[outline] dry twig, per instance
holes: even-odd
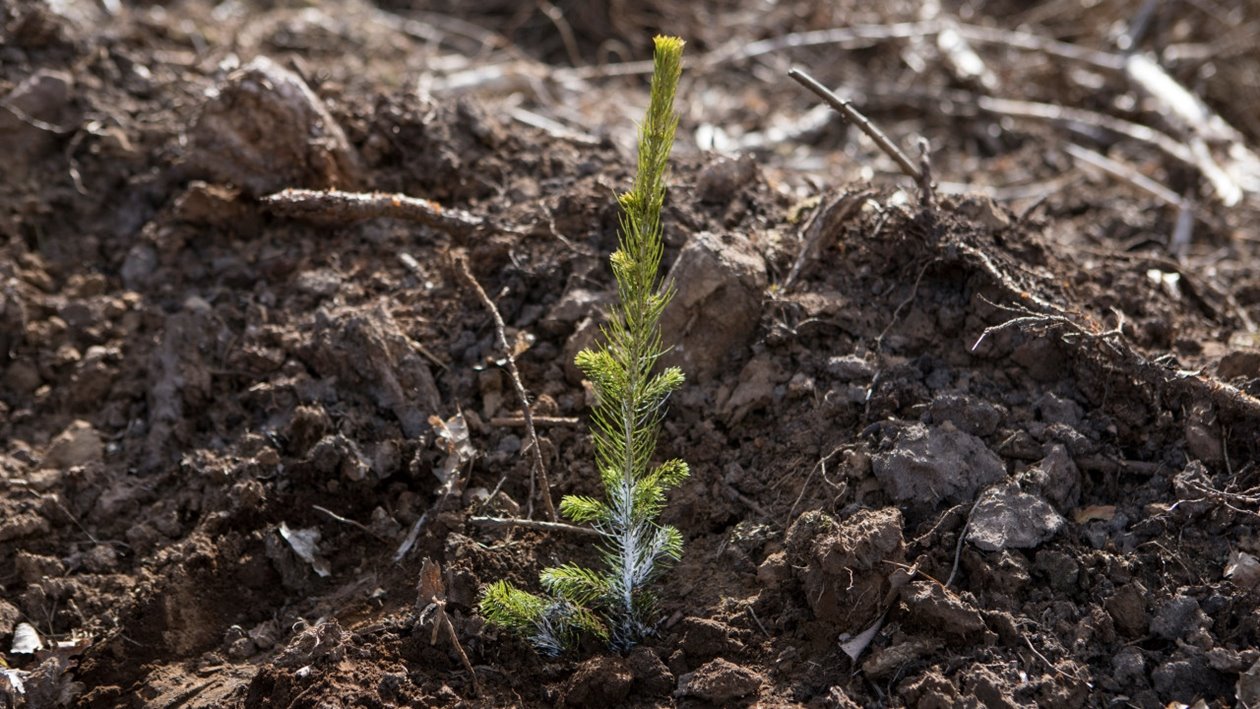
[[[580,418],[575,417],[533,416],[533,424],[540,426],[579,426],[582,422]],[[514,427],[528,427],[529,421],[523,416],[512,416],[508,417],[493,417],[490,422],[491,426]]]
[[[902,171],[918,183],[923,180],[923,172],[895,144],[892,140],[867,117],[807,73],[797,68],[790,69],[787,75],[811,91],[869,136],[888,156],[896,162]]]
[[[474,694],[480,695],[482,691],[476,672],[463,648],[446,609],[447,603],[445,585],[442,579],[440,566],[430,559],[426,559],[422,567],[418,588],[417,606],[421,609],[417,623],[422,624],[432,618],[431,645],[436,645],[439,635],[444,631],[453,649],[470,676]]]
[[[444,208],[434,202],[401,194],[348,192],[339,190],[288,189],[262,198],[261,202],[278,215],[322,222],[346,223],[384,217],[417,222],[459,238],[494,233],[524,234],[517,229],[497,226],[485,219],[460,209]]]
[[[526,429],[533,455],[534,464],[530,478],[530,497],[529,506],[532,507],[536,484],[535,475],[541,484],[541,494],[545,509],[551,521],[556,522],[558,517],[551,498],[550,487],[545,464],[542,458],[541,449],[536,432],[532,411],[528,396],[522,382],[512,349],[507,340],[505,324],[496,306],[470,271],[467,262],[460,257],[456,263],[462,275],[490,313],[493,319],[499,344],[504,351],[509,374],[522,408]]]
[[[520,528],[533,529],[538,531],[571,533],[586,536],[600,536],[595,529],[558,522],[550,522],[518,518],[506,518],[474,516],[467,519],[470,524],[484,527],[497,528]]]

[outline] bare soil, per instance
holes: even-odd
[[[1260,6],[1219,3],[1024,3],[874,3],[820,2],[468,3],[110,2],[0,2],[0,651],[0,704],[31,707],[736,706],[1243,706],[1260,700],[1260,494],[1260,295],[1257,181],[1239,178],[1236,200],[1203,166],[1230,165],[1260,140],[1260,59],[1253,42]],[[659,632],[625,657],[591,645],[552,660],[486,625],[475,610],[482,584],[504,577],[531,589],[544,565],[595,558],[585,535],[477,522],[474,517],[545,519],[540,496],[530,497],[532,456],[491,316],[458,270],[462,258],[500,311],[536,417],[553,496],[598,492],[585,420],[590,401],[571,356],[594,336],[613,284],[605,262],[616,241],[615,193],[629,184],[651,34],[663,30],[689,40],[680,132],[666,209],[666,259],[681,289],[665,329],[690,380],[672,402],[658,452],[687,459],[693,471],[664,514],[686,537],[684,560],[661,581]],[[930,202],[890,159],[784,76],[797,63],[847,95],[914,156],[912,135],[926,137],[936,186]],[[1182,121],[1134,82],[1122,63],[1129,47],[1151,56],[1236,130],[1226,138]],[[397,193],[420,199],[408,217],[284,210],[266,197],[287,187]],[[1094,112],[1046,121],[994,97]],[[985,71],[970,71],[942,27],[962,27]],[[42,651],[10,646],[25,623],[40,635]],[[1102,116],[1169,137],[1120,132]]]

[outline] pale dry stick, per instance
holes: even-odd
[[[1211,154],[1204,150],[1196,150],[1186,142],[1151,127],[1090,110],[1047,103],[994,97],[961,90],[928,93],[908,91],[903,88],[886,85],[873,85],[855,90],[867,96],[894,100],[903,104],[910,98],[920,102],[930,102],[934,109],[952,115],[970,116],[975,109],[996,115],[1065,124],[1078,124],[1100,129],[1151,145],[1172,158],[1198,170],[1219,194],[1228,194],[1241,188]]]
[[[575,66],[580,66],[584,64],[573,28],[564,16],[563,10],[548,0],[536,0],[536,5],[551,22],[555,27],[562,41],[571,63]]]
[[[558,121],[515,105],[507,109],[508,115],[516,121],[528,126],[542,130],[554,138],[575,144],[589,147],[598,146],[601,142],[598,137],[572,129]]]
[[[797,68],[789,69],[788,76],[804,86],[864,132],[892,159],[896,162],[903,172],[918,183],[924,179],[923,171],[911,161],[895,144],[892,140],[869,119],[850,104],[805,72]]]
[[[365,525],[355,520],[347,518],[319,505],[312,505],[313,509],[326,515],[336,521],[356,528],[383,543],[389,542]]]
[[[947,588],[952,585],[958,570],[960,561],[961,551],[966,535],[971,523],[971,517],[974,512],[975,505],[974,503],[968,513],[967,519],[959,535],[956,545],[953,563],[950,574],[944,585]]]
[[[534,416],[533,419],[534,424],[540,426],[580,426],[582,422],[580,418],[574,417]],[[528,426],[528,421],[522,416],[518,417],[493,417],[490,422],[492,426],[511,427],[519,427]]]
[[[512,349],[507,340],[506,333],[506,326],[496,306],[470,271],[466,260],[459,258],[456,263],[462,275],[490,313],[494,323],[499,344],[504,352],[510,377],[521,405],[528,437],[533,454],[534,464],[530,478],[529,503],[532,508],[535,492],[536,476],[541,484],[544,507],[551,521],[556,522],[558,517],[551,498],[551,490],[536,431],[531,407],[528,396],[522,382]]]
[[[546,532],[557,532],[587,536],[600,536],[599,532],[593,528],[584,527],[558,522],[550,522],[519,518],[508,518],[477,516],[467,518],[468,523],[478,526],[493,528],[523,528]]]
[[[937,204],[932,174],[930,147],[927,137],[919,136],[916,142],[920,153],[918,186],[920,191],[921,208],[930,214],[935,215]]]
[[[454,72],[434,82],[435,90],[450,92],[465,92],[473,90],[484,92],[501,92],[525,90],[537,91],[543,81],[579,89],[584,88],[589,80],[629,76],[651,75],[653,67],[652,61],[640,61],[564,69],[556,69],[530,58],[495,64],[480,65],[470,69]]]
[[[1134,186],[1152,195],[1169,206],[1185,210],[1187,205],[1177,193],[1142,174],[1132,167],[1089,149],[1069,142],[1064,148],[1065,152],[1080,161],[1097,168]]]
[[[876,25],[861,25],[788,34],[750,43],[736,40],[714,51],[700,62],[701,68],[710,68],[718,64],[756,58],[797,48],[824,46],[866,45],[874,41],[905,39],[935,35],[946,29],[952,29],[967,41],[1002,45],[1082,62],[1096,67],[1117,71],[1124,70],[1125,57],[1056,40],[1032,33],[1006,30],[938,20]]]
[[[464,667],[469,672],[473,688],[474,695],[481,695],[482,691],[479,679],[474,668],[467,655],[448,616],[443,608],[440,617],[440,623],[444,626],[451,644]],[[435,627],[435,634],[437,630]]]
[[[1182,141],[1150,127],[1089,110],[1061,106],[1053,104],[977,96],[974,104],[982,110],[1000,115],[1088,125],[1097,127],[1144,142],[1152,144],[1168,155],[1199,170],[1226,203],[1233,199],[1232,195],[1240,194],[1242,189],[1237,183],[1206,149],[1197,150]]]
[[[525,235],[524,230],[496,225],[484,218],[460,209],[444,208],[434,202],[396,193],[365,193],[336,190],[314,190],[289,188],[262,198],[261,202],[277,215],[321,222],[345,223],[380,218],[395,218],[420,223],[458,238],[500,233]]]

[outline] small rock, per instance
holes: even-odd
[[[931,423],[940,424],[948,421],[960,430],[976,436],[987,436],[995,433],[1003,418],[1002,412],[994,405],[986,400],[959,392],[943,392],[935,397],[928,408]]]
[[[572,326],[587,317],[598,316],[600,308],[609,303],[612,298],[612,293],[605,291],[595,291],[583,288],[571,288],[565,292],[551,308],[542,321],[542,325],[551,329],[559,330],[564,326]]]
[[[756,336],[761,314],[762,301],[767,282],[765,261],[745,236],[732,234],[723,236],[708,232],[693,234],[679,254],[666,279],[678,289],[662,316],[661,325],[665,341],[674,343],[674,348],[664,357],[664,363],[681,367],[691,381],[702,383],[719,374],[729,358],[740,358]]]
[[[1045,500],[1020,491],[1016,485],[1009,484],[992,487],[982,495],[972,510],[967,539],[970,543],[985,551],[998,551],[1006,549],[1024,549],[1033,548],[1050,539],[1062,529],[1065,521]]]
[[[35,511],[25,511],[13,514],[7,510],[3,510],[4,514],[0,514],[0,542],[26,537],[38,534],[47,534],[50,530],[49,521]]]
[[[30,75],[4,97],[3,102],[25,116],[48,124],[59,125],[68,120],[67,109],[71,102],[75,82],[69,73],[42,69]],[[7,173],[11,175],[23,175],[39,156],[56,145],[59,136],[32,125],[13,111],[3,110],[0,114],[0,153],[5,155]]]
[[[64,469],[102,461],[104,453],[104,446],[100,436],[90,423],[77,419],[53,440],[43,461],[45,467]]]
[[[1079,506],[1081,490],[1081,474],[1072,457],[1065,446],[1056,443],[1051,445],[1048,454],[1034,466],[1019,476],[1020,485],[1025,489],[1043,496],[1061,512],[1065,513]]]
[[[1155,668],[1151,674],[1151,685],[1164,701],[1193,702],[1197,697],[1208,696],[1218,696],[1229,690],[1224,676],[1207,666],[1205,658],[1198,656],[1170,660]]]
[[[23,359],[18,359],[11,364],[5,372],[3,383],[8,390],[19,397],[28,397],[36,391],[42,383],[42,379],[34,362]],[[2,354],[7,355],[7,349]]]
[[[983,617],[978,610],[938,583],[916,580],[901,590],[901,607],[911,624],[925,631],[965,641],[976,641],[983,635],[986,629]]]
[[[758,356],[747,363],[740,372],[737,383],[729,396],[718,404],[718,413],[730,424],[736,424],[748,413],[771,403],[775,387],[785,378],[771,356]]]
[[[1006,470],[1001,459],[978,438],[948,425],[929,428],[921,424],[914,424],[901,430],[892,449],[875,455],[873,459],[873,472],[885,492],[895,501],[932,509],[940,502],[960,502],[972,500],[978,488],[1006,479]]]
[[[209,184],[203,181],[195,180],[190,183],[184,193],[177,197],[175,203],[174,216],[181,221],[194,224],[203,224],[213,226],[226,226],[239,223],[249,219],[256,213],[242,202],[238,191],[228,186]]]
[[[748,153],[737,158],[721,157],[711,161],[701,169],[697,177],[697,192],[701,202],[713,204],[722,204],[730,201],[738,190],[755,179],[757,172],[756,160]]]
[[[1074,428],[1078,426],[1083,415],[1082,407],[1074,401],[1060,397],[1052,392],[1046,392],[1035,402],[1035,407],[1043,421],[1062,423]]]
[[[787,563],[785,552],[780,551],[768,555],[759,566],[757,570],[757,576],[758,582],[767,587],[776,587],[791,576],[791,571]]]
[[[1237,706],[1244,707],[1253,707],[1260,706],[1260,660],[1257,660],[1250,668],[1240,674],[1235,686]]]
[[[247,634],[249,638],[259,650],[267,651],[277,643],[280,638],[279,623],[273,619],[261,623],[249,630]]]
[[[868,659],[862,663],[862,670],[867,677],[878,679],[887,676],[926,656],[934,654],[944,646],[943,640],[932,637],[917,637],[910,640],[883,648],[874,651]]]
[[[1145,679],[1145,659],[1140,649],[1132,646],[1125,646],[1113,657],[1113,677],[1122,685],[1138,685],[1143,683]]]
[[[1139,583],[1129,583],[1122,586],[1109,598],[1105,602],[1105,608],[1111,616],[1118,630],[1131,637],[1137,636],[1145,632],[1148,624],[1147,619],[1145,595],[1146,589]]]
[[[1016,703],[1010,693],[1013,684],[1004,680],[983,664],[977,663],[962,675],[961,688],[964,694],[974,696],[985,709],[1016,709],[1021,705]]]
[[[11,634],[21,616],[21,611],[15,606],[3,599],[0,599],[0,636],[7,636]]]
[[[763,680],[758,673],[720,658],[709,662],[693,672],[683,675],[679,679],[676,697],[695,697],[719,705],[725,705],[758,692]]]
[[[247,637],[239,637],[229,642],[227,648],[226,653],[229,659],[239,662],[243,661],[257,654],[257,648],[251,639]]]
[[[616,656],[598,656],[585,661],[579,666],[565,686],[562,699],[564,706],[581,707],[606,707],[620,705],[628,696],[634,678],[626,661]]]
[[[1200,403],[1193,406],[1186,417],[1184,430],[1186,450],[1194,462],[1201,462],[1208,465],[1215,465],[1223,463],[1224,459],[1220,429],[1210,405]]]
[[[124,286],[130,290],[143,290],[149,282],[150,277],[158,267],[159,261],[157,252],[153,245],[145,242],[140,242],[132,246],[128,251],[120,271]]]
[[[1193,630],[1211,625],[1211,621],[1202,611],[1198,603],[1194,598],[1183,595],[1177,595],[1160,605],[1150,623],[1150,633],[1170,641],[1181,638]]]
[[[353,188],[360,180],[358,161],[346,136],[319,99],[300,77],[266,57],[260,56],[227,77],[226,81],[212,91],[202,109],[193,133],[192,163],[218,180],[234,184],[253,196],[261,196],[289,187],[328,188]]]
[[[82,563],[85,569],[93,573],[104,574],[112,571],[118,566],[118,553],[111,544],[96,544],[82,556]]]

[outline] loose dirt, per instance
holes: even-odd
[[[1260,467],[1260,281],[1255,272],[1260,212],[1246,146],[1260,144],[1260,59],[1251,40],[1260,9],[1219,4],[1023,3],[714,2],[679,11],[673,3],[465,3],[41,2],[0,3],[0,652],[0,703],[21,706],[1087,706],[1251,705],[1260,700]],[[650,35],[663,30],[689,40],[680,130],[664,220],[667,264],[680,288],[665,333],[690,381],[671,402],[658,453],[687,460],[693,472],[664,513],[686,536],[684,560],[661,580],[659,632],[624,657],[593,645],[550,660],[484,623],[475,610],[480,587],[502,577],[531,589],[545,565],[596,560],[587,535],[478,521],[474,517],[544,519],[541,497],[530,497],[532,454],[490,315],[458,271],[463,258],[498,308],[533,406],[554,497],[599,492],[585,420],[591,402],[571,358],[595,337],[613,286],[606,259],[616,242],[616,192],[629,185]],[[842,91],[904,147],[925,135],[936,185],[932,204],[867,140],[785,77],[795,63]],[[406,218],[340,210],[284,210],[266,196],[287,188],[398,193],[417,199]],[[1133,79],[1126,49],[1149,53],[1226,122],[1185,123]]]

